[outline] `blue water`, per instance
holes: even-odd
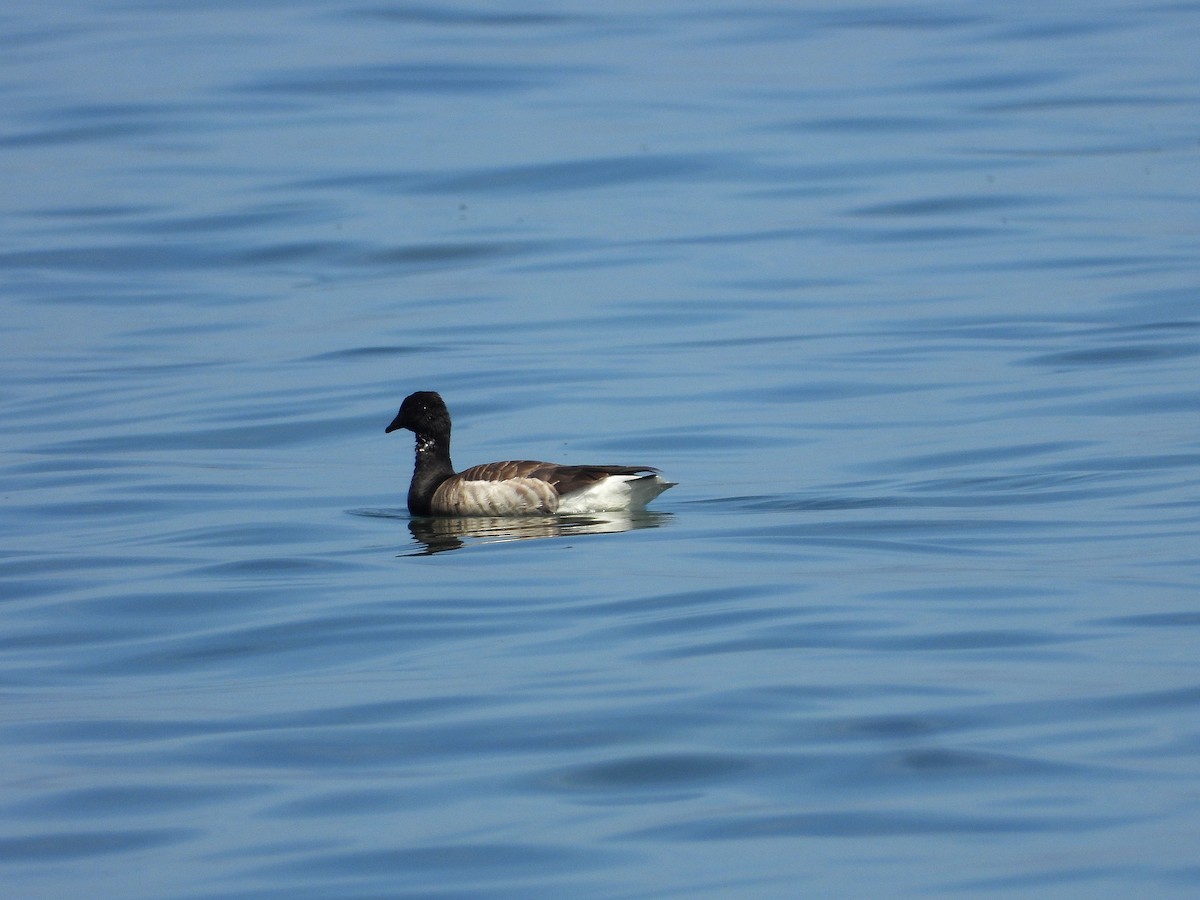
[[[155,3],[64,2],[7,8],[0,45],[0,385],[0,883],[11,898],[692,898],[838,896],[1195,897],[1200,891],[1200,63],[1200,7],[1193,3],[656,4]],[[514,457],[659,466],[678,484],[639,519],[432,530],[404,512],[412,436],[382,434],[405,393],[439,389],[454,411],[457,465]]]

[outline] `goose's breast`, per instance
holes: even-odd
[[[553,514],[558,508],[558,494],[552,485],[539,479],[518,477],[500,481],[472,480],[454,476],[438,487],[432,499],[432,508],[435,515],[458,516],[504,516]]]

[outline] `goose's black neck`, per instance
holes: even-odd
[[[450,457],[451,418],[445,403],[436,392],[418,391],[405,398],[396,416],[384,431],[388,433],[404,428],[416,434],[416,455],[413,475],[408,494],[407,503],[411,515],[427,516],[432,514],[431,504],[434,493],[441,484],[454,473]]]
[[[434,492],[445,480],[454,474],[449,451],[449,439],[433,437],[417,432],[414,471],[407,498],[408,509],[412,515],[428,516],[432,514],[431,503]]]

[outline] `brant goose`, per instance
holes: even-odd
[[[385,434],[405,427],[416,434],[416,460],[406,503],[413,516],[467,516],[570,515],[607,511],[638,510],[675,483],[664,481],[652,467],[565,465],[526,460],[496,462],[474,466],[456,474],[450,459],[451,418],[444,402],[437,392],[421,391],[407,396]]]

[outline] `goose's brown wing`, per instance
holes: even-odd
[[[467,481],[487,481],[498,482],[516,479],[535,479],[549,483],[560,496],[594,485],[612,475],[656,474],[658,470],[650,467],[575,465],[566,465],[530,460],[514,460],[477,465],[458,473],[457,477]]]

